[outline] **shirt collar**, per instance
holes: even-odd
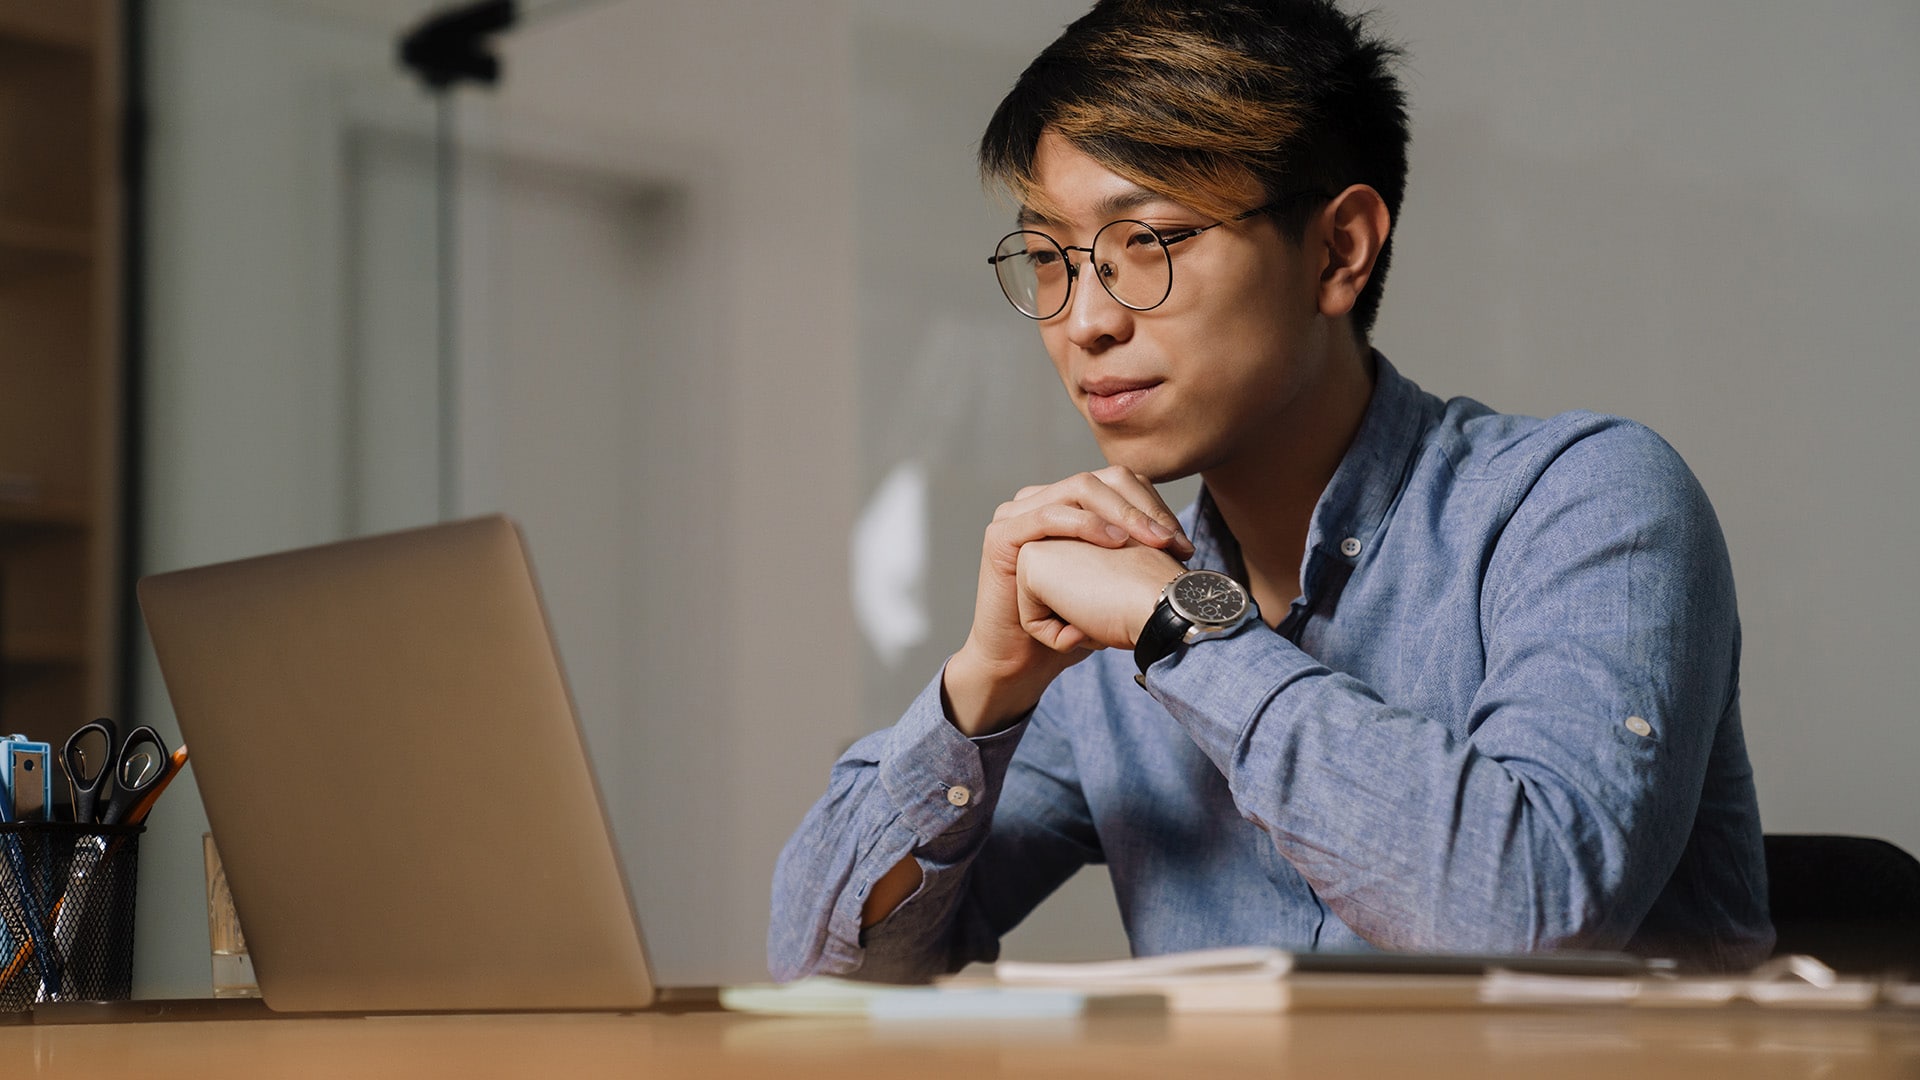
[[[1424,403],[1429,399],[1417,385],[1402,376],[1377,349],[1371,354],[1376,368],[1374,389],[1358,431],[1316,505],[1310,525],[1301,577],[1311,592],[1314,574],[1309,571],[1317,558],[1343,563],[1348,571],[1361,560],[1397,498],[1413,456],[1431,421]],[[1245,570],[1238,545],[1203,484],[1191,536],[1197,551],[1189,566],[1219,570],[1245,581]]]

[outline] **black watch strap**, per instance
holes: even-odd
[[[1142,629],[1136,643],[1134,654],[1140,673],[1144,675],[1153,663],[1168,656],[1183,641],[1193,623],[1175,612],[1169,600],[1163,596]]]

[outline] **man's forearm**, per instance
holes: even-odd
[[[917,859],[910,854],[879,878],[874,884],[863,906],[861,920],[863,930],[883,920],[920,887],[924,876]]]
[[[948,660],[941,677],[941,703],[945,716],[962,735],[973,738],[994,734],[1011,726],[1032,711],[1055,673],[1050,671],[1028,675],[1024,680],[999,677],[977,664],[965,648]]]
[[[835,764],[828,792],[810,811],[783,851],[775,873],[772,919],[769,930],[769,968],[779,980],[814,974],[859,974],[865,978],[911,980],[944,971],[949,957],[968,952],[952,940],[954,911],[962,903],[966,870],[991,831],[989,825],[1009,763],[1025,728],[977,741],[967,740],[943,714],[938,681],[929,684],[896,726],[857,741]]]

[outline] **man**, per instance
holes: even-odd
[[[1228,945],[1477,952],[1622,948],[1724,970],[1758,963],[1771,948],[1759,819],[1737,708],[1739,635],[1728,556],[1708,499],[1672,449],[1642,426],[1588,413],[1537,421],[1424,394],[1369,346],[1405,178],[1406,119],[1389,48],[1325,0],[1242,0],[1211,4],[1104,0],[1035,60],[1000,106],[981,144],[982,171],[1020,198],[1019,224],[991,260],[1007,298],[1036,324],[1069,397],[1090,425],[1111,467],[1016,493],[986,529],[973,624],[965,642],[895,726],[855,743],[782,855],[775,882],[769,961],[777,979],[821,972],[908,981],[997,956],[998,938],[1084,863],[1106,862],[1135,954]],[[1150,484],[1199,473],[1201,498],[1177,520]]]

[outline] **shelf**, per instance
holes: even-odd
[[[66,227],[50,227],[10,218],[0,217],[0,250],[13,250],[25,254],[87,258],[94,253],[94,237],[90,232]]]
[[[93,234],[83,230],[42,226],[7,218],[0,218],[0,277],[45,266],[83,261],[92,257],[95,251]]]
[[[7,730],[50,732],[70,728],[77,717],[115,709],[121,605],[119,504],[122,443],[119,272],[124,215],[121,162],[123,80],[120,21],[128,0],[0,0],[0,590],[5,609],[0,631],[0,708]]]
[[[66,0],[0,0],[0,39],[8,39],[87,52],[93,51],[99,32],[96,17],[90,6],[70,3]]]
[[[10,635],[0,647],[0,662],[10,668],[49,668],[82,666],[87,660],[87,651],[84,644],[69,637],[55,635],[22,633]]]
[[[0,543],[44,537],[50,534],[82,531],[92,523],[92,515],[88,508],[80,504],[37,501],[25,502],[0,499]]]
[[[11,499],[0,494],[0,526],[11,525],[63,527],[80,528],[89,524],[92,516],[88,507],[81,502],[52,499]]]

